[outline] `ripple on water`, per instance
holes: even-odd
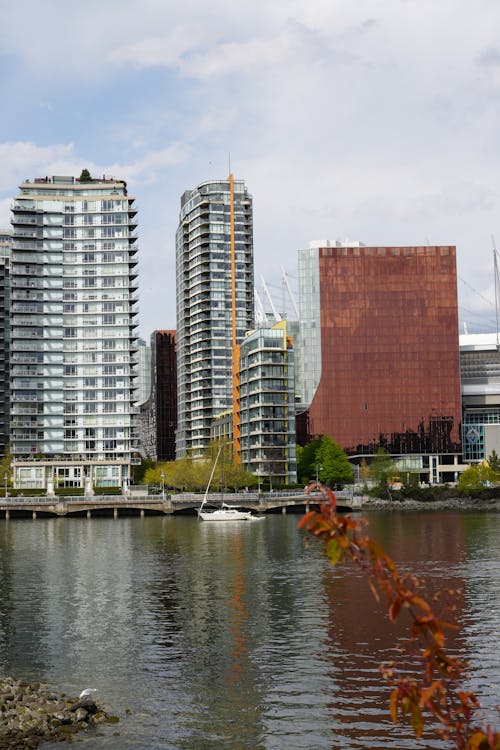
[[[7,673],[48,681],[73,693],[85,686],[94,685],[109,708],[120,715],[119,737],[112,736],[116,727],[83,738],[82,745],[90,750],[273,750],[298,749],[444,750],[445,744],[431,735],[417,743],[406,726],[393,726],[388,719],[388,689],[379,676],[379,663],[397,656],[398,632],[382,618],[358,574],[347,566],[331,568],[317,543],[305,546],[295,518],[275,516],[261,523],[219,528],[188,518],[38,520],[34,523],[10,522],[0,536],[0,636],[2,669]],[[408,516],[372,515],[371,526],[403,570],[418,570],[434,589],[444,584],[463,590],[458,616],[464,630],[452,645],[471,660],[471,682],[485,704],[485,717],[492,721],[500,679],[500,659],[493,634],[500,632],[498,518],[490,516],[412,514]]]

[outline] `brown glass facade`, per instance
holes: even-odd
[[[175,440],[177,425],[177,365],[176,330],[157,330],[152,333],[151,341],[153,360],[153,372],[155,396],[156,422],[156,455],[158,461],[170,461],[175,460]]]
[[[392,453],[432,453],[455,452],[460,450],[461,407],[455,246],[426,246],[422,247],[319,247],[319,278],[321,341],[321,379],[309,409],[308,432],[310,437],[328,434],[351,454],[375,452],[380,445]]]

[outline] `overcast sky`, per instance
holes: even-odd
[[[175,237],[181,193],[207,179],[227,177],[229,152],[234,175],[245,180],[254,200],[254,236],[256,283],[264,277],[279,309],[282,305],[281,266],[287,270],[292,287],[297,288],[297,249],[316,239],[350,239],[372,244],[455,244],[457,248],[461,316],[470,332],[493,330],[495,323],[492,235],[500,233],[500,0],[209,0],[87,0],[78,3],[65,0],[0,0],[0,226],[8,226],[10,201],[22,179],[55,174],[79,174],[84,166],[94,174],[126,179],[139,207],[141,334],[148,338],[154,328],[175,328]]]

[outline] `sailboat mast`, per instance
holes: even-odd
[[[206,503],[209,490],[218,461],[221,452],[223,447],[221,443],[216,458],[213,465],[208,483],[205,492],[202,502],[198,511],[198,515],[200,513],[205,503]]]
[[[499,287],[500,283],[499,279],[498,258],[498,253],[495,244],[495,240],[492,234],[493,257],[494,261],[494,275],[495,297],[496,328],[496,346],[497,350],[500,350],[499,333],[499,303],[500,291]]]

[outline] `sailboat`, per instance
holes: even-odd
[[[198,516],[200,520],[209,521],[241,521],[252,520],[254,517],[250,511],[244,511],[236,507],[228,505],[222,502],[221,507],[216,509],[209,509],[203,510],[207,502],[208,493],[219,457],[222,450],[222,446],[220,446],[218,453],[213,466],[203,499],[198,512]]]

